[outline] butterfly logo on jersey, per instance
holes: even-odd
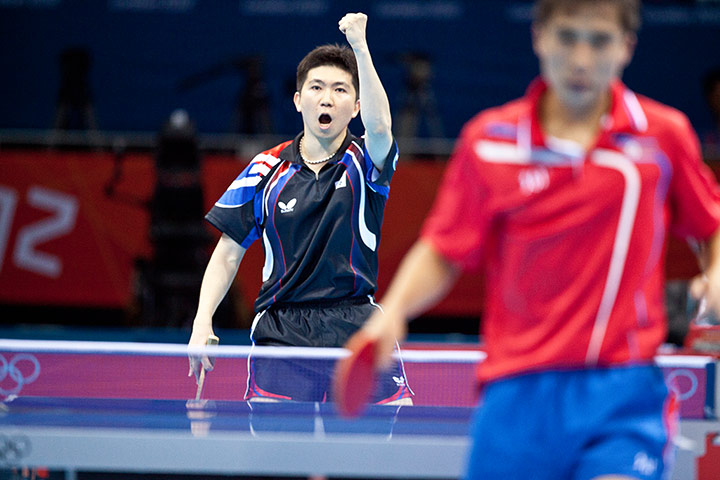
[[[656,458],[649,456],[646,452],[642,451],[636,454],[634,458],[633,466],[633,470],[634,470],[645,476],[650,476],[654,474],[658,467],[658,461]]]
[[[287,204],[281,201],[277,202],[280,208],[281,213],[285,214],[293,211],[295,206],[297,202],[297,198],[294,198],[287,202]]]
[[[518,181],[521,192],[527,196],[543,191],[549,186],[550,180],[550,176],[548,170],[545,168],[534,168],[530,169],[523,169],[518,175]]]

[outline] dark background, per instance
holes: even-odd
[[[186,108],[202,133],[237,131],[233,111],[247,79],[240,60],[256,56],[262,59],[262,76],[270,106],[273,133],[288,134],[299,130],[302,122],[290,104],[296,65],[305,53],[320,43],[345,42],[336,23],[347,11],[363,11],[369,15],[368,36],[371,50],[395,111],[401,106],[405,87],[402,55],[412,52],[428,55],[434,66],[433,87],[445,137],[455,137],[463,123],[480,109],[507,101],[522,94],[529,80],[537,73],[537,63],[530,46],[531,1],[493,0],[375,0],[369,1],[325,0],[0,0],[0,92],[0,128],[42,129],[52,127],[60,80],[59,57],[64,48],[85,47],[92,56],[89,77],[99,129],[114,131],[155,131],[175,108]],[[645,1],[644,22],[636,55],[624,78],[631,88],[687,112],[699,133],[711,129],[711,119],[702,95],[701,78],[710,67],[720,67],[720,3],[713,1]]]

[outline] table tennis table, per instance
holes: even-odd
[[[340,418],[331,404],[307,403],[249,403],[238,401],[201,401],[114,399],[84,399],[37,397],[24,397],[8,402],[0,417],[5,465],[42,465],[54,470],[267,475],[325,475],[337,477],[386,477],[453,478],[460,476],[467,444],[467,429],[472,409],[467,407],[419,407],[371,406],[359,421]]]
[[[227,357],[219,358],[203,400],[194,401],[194,381],[184,376],[187,372],[186,346],[164,346],[167,356],[141,355],[137,346],[106,345],[115,352],[111,356],[97,343],[82,344],[72,356],[53,352],[37,341],[27,348],[7,340],[0,342],[6,377],[0,384],[8,394],[0,402],[0,470],[21,466],[40,466],[65,472],[65,480],[73,480],[79,472],[93,472],[293,476],[450,479],[461,477],[469,444],[468,429],[475,407],[472,378],[475,359],[469,364],[407,365],[416,391],[415,406],[370,405],[361,417],[351,420],[340,417],[332,403],[249,403],[242,401],[237,378],[246,360],[229,356],[235,347],[226,347]],[[707,478],[700,475],[710,467],[699,461],[712,451],[714,459],[720,458],[720,423],[717,417],[718,368],[714,357],[669,356],[656,358],[669,381],[679,389],[681,404],[680,442],[673,480],[720,479],[720,462]],[[435,389],[453,393],[451,397],[439,397]]]
[[[65,479],[72,480],[78,471],[141,473],[223,474],[290,476],[324,475],[334,477],[451,479],[461,477],[469,442],[467,432],[473,407],[371,406],[360,419],[350,420],[338,416],[332,404],[308,403],[248,403],[240,401],[204,401],[22,397],[5,403],[0,414],[0,468],[25,465],[39,465],[67,472]],[[693,448],[679,451],[674,480],[696,479],[696,456],[702,456],[705,436],[720,432],[720,421],[684,420],[681,425],[682,436],[693,441]]]

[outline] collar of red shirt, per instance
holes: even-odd
[[[647,130],[647,118],[636,94],[626,87],[621,81],[616,79],[610,85],[611,99],[610,111],[606,121],[605,132],[618,132],[639,133]],[[548,88],[547,84],[540,76],[530,83],[525,95],[529,108],[526,115],[520,118],[519,123],[518,141],[519,147],[528,149],[532,146],[540,146],[545,144],[544,137],[539,120],[539,102],[542,95]]]

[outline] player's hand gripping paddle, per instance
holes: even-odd
[[[201,369],[198,380],[197,389],[195,400],[199,401],[201,397],[205,378],[206,369],[202,366]],[[217,345],[219,342],[219,338],[214,335],[209,335],[208,339],[206,343],[208,345]],[[214,357],[209,357],[211,364],[214,364]]]
[[[346,417],[353,417],[358,416],[370,399],[375,383],[376,374],[375,363],[377,340],[371,338],[363,331],[359,329],[350,339],[344,347],[350,351],[350,355],[338,361],[335,371],[333,387],[336,406],[340,414]]]

